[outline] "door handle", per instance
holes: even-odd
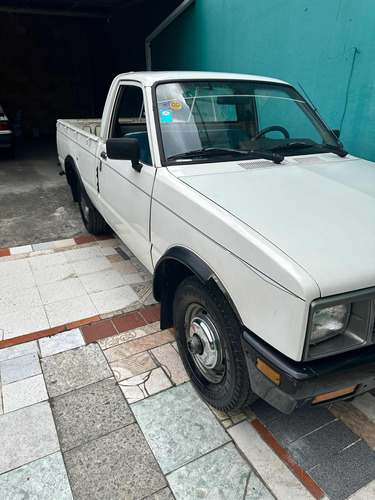
[[[105,160],[107,159],[107,153],[104,151],[103,150],[100,154],[101,158]]]

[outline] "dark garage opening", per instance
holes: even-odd
[[[86,233],[64,177],[59,177],[55,140],[55,127],[57,118],[96,118],[101,116],[108,89],[113,78],[119,73],[146,70],[145,39],[182,1],[175,0],[0,0],[0,102],[12,125],[15,139],[15,160],[9,160],[0,149],[0,248],[17,246],[74,237]]]
[[[100,116],[108,88],[114,76],[123,72],[144,70],[146,66],[144,42],[147,35],[169,15],[180,2],[179,0],[82,0],[78,1],[64,0],[0,0],[0,38],[1,44],[0,67],[0,102],[14,121],[20,121],[23,135],[29,136],[54,134],[56,118],[76,118]]]

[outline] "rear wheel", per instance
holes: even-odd
[[[78,202],[81,215],[84,224],[88,232],[92,234],[100,234],[108,230],[108,226],[105,220],[93,205],[89,199],[85,191],[80,187],[78,187]]]
[[[251,391],[245,358],[241,343],[241,329],[234,313],[224,296],[213,284],[202,284],[195,276],[186,278],[178,287],[174,298],[173,311],[173,317],[177,343],[184,366],[195,388],[208,403],[220,410],[228,411],[240,408],[249,404],[258,397]]]

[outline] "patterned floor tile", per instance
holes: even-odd
[[[42,357],[46,357],[85,345],[85,342],[81,333],[80,329],[77,328],[72,330],[63,332],[53,336],[45,338],[38,340]]]
[[[48,396],[43,376],[42,374],[14,382],[3,386],[3,399],[4,413],[8,413],[19,409],[28,406],[47,400]]]
[[[149,350],[172,341],[175,339],[168,330],[164,330],[132,341],[126,343],[126,349],[133,354]]]
[[[216,500],[220,498],[227,500],[236,500],[244,498],[248,479],[251,473],[250,466],[241,456],[232,443],[230,443],[182,467],[168,475],[168,479],[171,489],[177,500],[189,498],[203,498],[207,500]]]
[[[41,369],[38,356],[35,352],[34,354],[29,354],[19,357],[0,362],[0,377],[3,385],[8,384],[37,375],[41,373]]]
[[[151,353],[163,367],[169,377],[175,385],[179,385],[190,380],[184,368],[180,357],[175,350],[171,344],[167,344],[151,350]]]
[[[152,453],[137,424],[130,425],[77,448],[72,449],[64,454],[68,474],[74,496],[81,500],[104,499],[115,499],[138,500],[142,499],[166,486],[166,482]]]
[[[139,424],[153,452],[160,464],[163,472],[167,473],[208,452],[229,441],[230,439],[214,416],[198,396],[189,384],[184,384],[133,404],[132,409]]]
[[[127,400],[130,404],[141,400],[145,398],[163,391],[173,386],[173,385],[161,368],[157,368],[157,369],[138,375],[122,381],[119,384]]]
[[[62,451],[68,450],[95,439],[134,422],[133,416],[118,386],[112,377],[57,397],[52,399],[52,409],[58,433]]]
[[[19,468],[6,473],[0,476],[0,488],[2,500],[20,500],[24,499],[37,500],[49,500],[53,499],[64,500],[73,500],[70,487],[61,453],[58,452],[30,463]]]
[[[112,373],[100,348],[97,344],[89,344],[89,345],[81,347],[51,356],[42,359],[42,367],[49,395],[54,397],[70,391],[96,382],[112,376]]]
[[[0,416],[0,474],[53,453],[59,450],[59,444],[51,410],[47,402],[43,402]]]
[[[142,282],[137,284],[130,283],[128,284],[131,284],[131,287],[136,294],[140,300],[144,299],[146,294],[148,296],[149,293],[152,293],[152,282],[144,282],[142,278],[140,278]],[[139,276],[137,273],[135,276]]]
[[[122,344],[131,340],[134,340],[156,332],[160,329],[158,324],[150,324],[128,331],[100,340],[99,339],[99,344],[103,350]],[[116,320],[116,318],[113,319]]]
[[[115,376],[116,380],[120,381],[134,376],[147,371],[151,369],[156,367],[156,366],[150,355],[146,352],[142,352],[134,355],[127,358],[117,359],[119,360],[110,363],[110,366]]]
[[[162,368],[158,368],[151,371],[147,380],[145,381],[144,385],[147,395],[153,395],[172,387],[172,383],[166,375]]]
[[[136,402],[148,397],[148,395],[145,389],[144,384],[149,378],[150,372],[147,372],[140,375],[135,376],[125,380],[119,383],[121,389],[127,400],[129,404]]]

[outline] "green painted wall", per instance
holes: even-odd
[[[279,78],[297,86],[300,82],[332,129],[341,128],[341,140],[350,153],[375,161],[375,0],[196,0],[194,4],[152,43],[153,70],[196,70],[225,71],[254,74]]]

